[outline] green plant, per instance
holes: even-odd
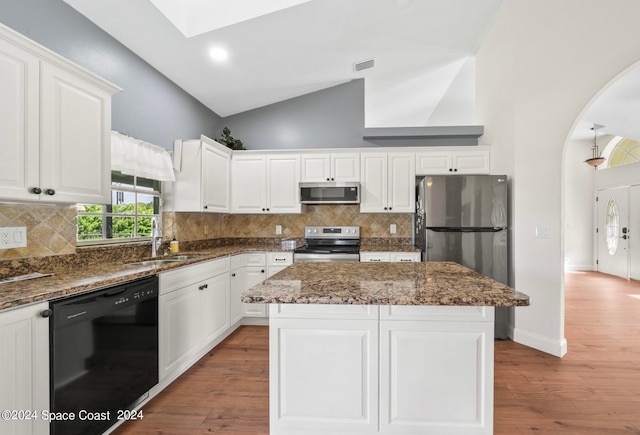
[[[220,142],[228,147],[233,150],[245,150],[242,142],[238,139],[233,138],[230,134],[230,129],[225,126],[222,132]]]

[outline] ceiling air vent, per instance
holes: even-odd
[[[371,59],[360,62],[354,64],[354,71],[357,72],[374,67],[374,59]]]

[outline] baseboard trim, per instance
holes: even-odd
[[[558,340],[553,340],[543,336],[527,331],[518,328],[514,328],[513,333],[513,341],[524,345],[561,358],[567,353],[567,342],[565,338]]]
[[[575,265],[565,265],[565,271],[595,271],[595,270],[592,264],[579,264]]]

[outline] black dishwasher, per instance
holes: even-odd
[[[50,403],[52,416],[61,419],[51,421],[51,435],[100,434],[120,419],[131,417],[131,413],[123,412],[132,409],[149,390],[158,383],[158,278],[154,276],[126,283],[89,293],[52,302],[50,306],[52,313],[50,320],[50,370],[51,380]]]

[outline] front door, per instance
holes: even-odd
[[[630,187],[630,202],[629,206],[630,216],[629,229],[634,231],[634,234],[629,234],[630,268],[629,272],[631,279],[640,280],[640,197],[640,185],[635,185]]]
[[[629,278],[629,187],[599,190],[597,195],[598,199],[597,206],[597,225],[598,231],[597,235],[598,271],[625,278]]]

